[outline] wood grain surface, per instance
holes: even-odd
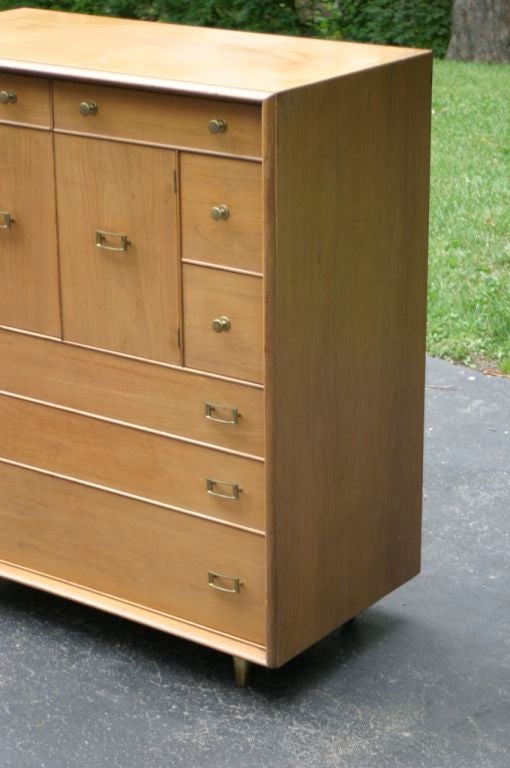
[[[410,62],[384,67],[277,97],[276,196],[276,253],[272,268],[276,295],[270,322],[275,334],[275,362],[266,375],[268,398],[273,398],[273,437],[269,436],[268,464],[274,461],[275,504],[268,530],[277,529],[275,583],[277,607],[277,664],[285,661],[417,573],[420,567],[427,236],[431,58],[425,55]],[[310,132],[308,115],[321,115]]]
[[[265,636],[264,597],[265,588],[264,561],[264,542],[262,538],[207,521],[190,518],[175,512],[81,486],[31,471],[7,465],[0,461],[0,559],[96,591],[157,611],[175,616],[262,644]],[[208,586],[208,574],[210,570],[241,579],[242,583],[239,594],[222,593]]]
[[[185,364],[190,367],[220,373],[254,382],[263,382],[263,286],[260,278],[192,265],[183,264]],[[228,317],[231,322],[230,330],[217,333],[212,330],[213,320],[222,316]]]
[[[182,257],[187,260],[194,260],[258,272],[262,272],[262,199],[261,168],[259,164],[236,160],[204,156],[191,153],[180,153],[182,238]],[[212,207],[226,205],[229,211],[228,218],[215,221],[211,216]]]
[[[264,483],[264,464],[260,462],[122,426],[9,396],[0,395],[0,457],[143,498],[259,531],[263,531],[265,524]],[[207,492],[207,479],[236,484],[242,489],[237,500],[219,498]],[[221,488],[222,492],[232,492],[227,488]]]
[[[48,132],[10,126],[0,125],[0,211],[9,213],[14,221],[9,229],[0,229],[0,325],[16,327],[52,336],[61,337],[60,307],[52,139]]]
[[[176,194],[173,185],[176,155],[173,151],[70,136],[56,135],[55,140],[57,196],[62,284],[64,339],[166,362],[179,363],[181,358],[177,335],[180,324]],[[125,234],[131,243],[123,253],[96,247],[96,230]],[[110,237],[107,246],[120,247],[119,237]]]
[[[51,125],[50,92],[49,80],[45,78],[26,76],[0,71],[0,91],[13,91],[16,95],[15,103],[0,104],[0,123],[9,122],[20,124],[28,124],[32,126],[49,129]]]
[[[220,153],[260,157],[260,109],[254,105],[137,90],[103,86],[89,82],[75,82],[55,81],[53,85],[53,95],[55,130],[100,135],[106,137],[129,139],[151,144],[196,148]],[[83,102],[93,101],[97,106],[97,115],[84,117],[80,114],[79,105]],[[227,122],[227,131],[215,134],[209,131],[209,121],[220,118]]]
[[[16,9],[2,12],[0,28],[0,67],[9,68],[13,67],[30,72],[44,71],[59,76],[159,87],[184,92],[262,101],[271,94],[407,58],[417,53],[411,49],[311,39],[297,37],[182,26],[76,14],[58,13],[35,9]]]
[[[207,376],[124,358],[18,333],[0,330],[0,389],[37,399],[187,438],[239,452],[264,457],[264,393],[260,387],[241,385]],[[205,405],[208,401],[218,407],[212,415],[218,419],[230,420],[232,416],[228,409],[236,408],[240,415],[236,424],[206,419]]]

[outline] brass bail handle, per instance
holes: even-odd
[[[0,211],[0,216],[2,223],[0,223],[0,229],[10,229],[14,221],[10,212]]]
[[[109,251],[122,252],[126,252],[128,247],[131,243],[127,235],[108,231],[96,230],[95,237],[95,243],[98,248]],[[118,239],[120,243],[118,247],[107,243],[113,239]]]

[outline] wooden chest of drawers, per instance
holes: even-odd
[[[22,9],[0,14],[0,574],[231,653],[237,660],[279,666],[419,572],[431,58],[423,51],[188,28]]]

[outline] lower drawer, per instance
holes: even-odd
[[[264,456],[264,393],[262,389],[152,364],[0,329],[0,389],[106,417],[181,436],[258,456]]]
[[[0,457],[80,480],[224,520],[245,527],[263,530],[265,522],[264,483],[264,463],[106,422],[0,394]]]
[[[0,462],[0,560],[167,614],[263,645],[265,641],[265,569],[264,538],[207,521],[190,518],[184,515],[9,465]],[[234,589],[239,579],[239,591],[222,591],[209,585],[210,579],[217,588]],[[224,574],[228,579],[209,576],[209,572]]]

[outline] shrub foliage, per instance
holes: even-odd
[[[436,56],[443,56],[447,48],[450,28],[451,0],[279,0],[189,0],[185,2],[180,0],[63,0],[0,0],[0,10],[18,7],[30,7],[197,25],[297,35],[324,37],[427,48],[432,48]]]

